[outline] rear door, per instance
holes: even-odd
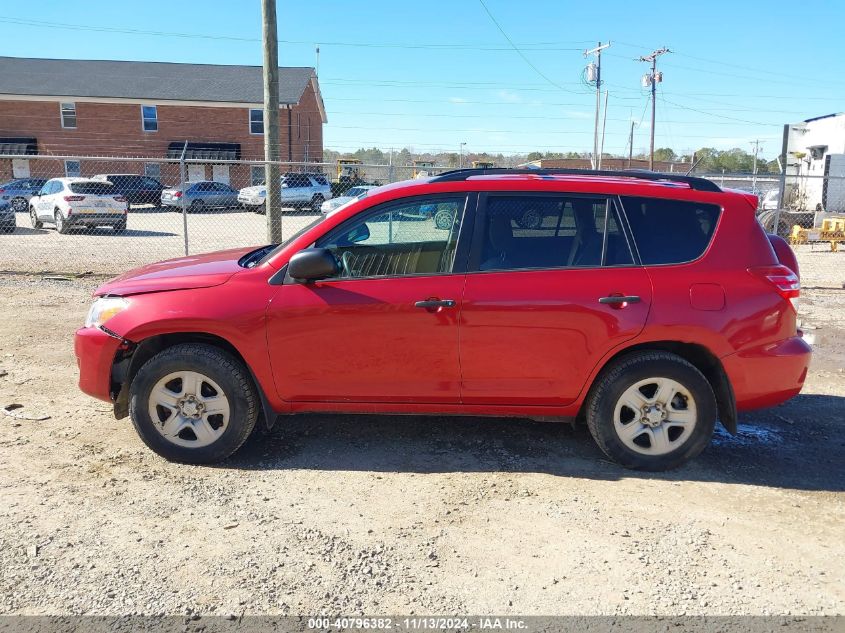
[[[462,403],[471,404],[565,405],[575,400],[601,357],[643,330],[651,301],[651,283],[645,270],[636,264],[614,199],[598,195],[488,193],[481,196],[463,302],[461,324]]]

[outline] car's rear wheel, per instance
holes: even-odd
[[[315,212],[320,212],[322,204],[325,200],[323,195],[317,194],[313,196],[311,203],[311,210]]]
[[[137,373],[130,387],[130,415],[135,428],[144,443],[156,453],[168,460],[195,464],[214,463],[224,460],[240,448],[254,428],[258,415],[258,396],[248,371],[238,359],[221,349],[205,344],[181,344],[162,351],[146,362]]]
[[[591,433],[599,447],[608,457],[628,468],[651,471],[660,471],[674,468],[697,456],[709,444],[714,430],[717,411],[714,393],[707,379],[696,367],[677,355],[660,351],[643,351],[624,356],[603,371],[587,399],[587,422]]]
[[[31,204],[30,209],[30,219],[32,228],[37,230],[42,228],[43,224],[38,218],[35,208]]]
[[[25,198],[19,196],[12,199],[11,204],[12,209],[16,212],[26,212],[28,204],[26,198]]]
[[[205,202],[201,199],[194,199],[189,206],[190,212],[197,213],[202,212],[205,208]]]
[[[113,230],[116,232],[120,233],[125,231],[127,227],[127,219],[124,218],[124,219],[113,226]]]
[[[54,214],[54,220],[56,231],[60,234],[67,234],[70,228],[62,212],[57,209]]]

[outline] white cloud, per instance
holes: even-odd
[[[516,93],[512,91],[508,90],[500,90],[497,94],[502,101],[509,103],[518,103],[522,102],[522,97]]]

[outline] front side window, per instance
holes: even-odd
[[[76,160],[64,160],[65,170],[65,175],[69,177],[76,177],[81,176],[81,168],[80,161]]]
[[[487,199],[486,212],[482,220],[481,250],[478,270],[504,270],[594,267],[617,265],[629,265],[633,262],[626,238],[619,224],[615,207],[607,198],[560,195],[500,195],[490,194]]]
[[[142,123],[142,127],[144,132],[153,132],[158,131],[157,110],[156,106],[141,105]]]
[[[264,134],[263,115],[263,110],[259,109],[249,109],[249,126],[250,134]]]
[[[62,128],[69,129],[75,129],[77,126],[77,119],[75,103],[66,102],[60,104],[61,123]]]
[[[693,261],[701,256],[710,244],[720,213],[720,208],[716,205],[667,199],[632,197],[622,197],[622,204],[643,265],[673,264]]]
[[[369,211],[342,225],[317,242],[316,246],[330,249],[341,263],[341,277],[349,278],[439,274],[452,272],[459,230],[466,201],[465,196],[449,196],[394,203]]]

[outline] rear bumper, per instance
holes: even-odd
[[[795,336],[778,343],[760,346],[744,350],[720,359],[734,390],[738,411],[774,406],[791,398],[800,392],[806,377],[811,355],[811,349],[801,336]]]
[[[90,226],[107,225],[111,225],[123,223],[126,219],[126,212],[121,213],[108,213],[86,214],[71,214],[66,219],[67,225],[85,225]]]
[[[75,333],[74,346],[79,373],[79,389],[89,395],[104,401],[111,402],[111,374],[112,366],[120,341],[106,334],[98,328],[81,328]]]

